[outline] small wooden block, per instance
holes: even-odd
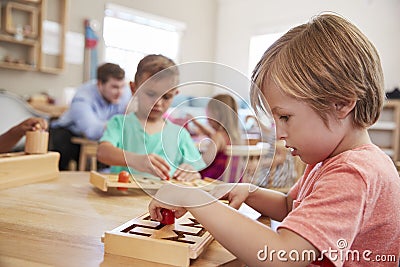
[[[174,224],[175,222],[175,214],[173,210],[167,209],[162,208],[161,210],[161,214],[163,218],[161,222],[161,224],[167,225]]]
[[[48,152],[48,148],[49,134],[47,131],[28,131],[26,132],[25,153],[30,154],[43,154]]]
[[[177,266],[189,266],[191,259],[196,259],[207,247],[213,239],[210,233],[200,224],[196,221],[190,213],[186,213],[183,217],[176,219],[175,224],[167,225],[163,225],[156,221],[151,220],[149,214],[145,214],[129,221],[126,223],[110,231],[106,232],[102,240],[104,243],[104,249],[105,253],[120,255],[139,259],[149,261]]]
[[[177,184],[188,186],[199,187],[206,191],[212,190],[216,184],[221,183],[220,181],[212,179],[198,179],[188,182],[183,182],[175,180],[164,181],[160,179],[154,178],[149,178],[138,176],[136,176],[129,181],[129,183],[122,183],[118,182],[118,174],[102,174],[95,171],[90,171],[90,183],[105,192],[110,188],[120,187],[142,189],[158,189],[164,184],[170,182]]]
[[[56,178],[59,176],[58,164],[60,156],[59,152],[49,152],[44,154],[32,154],[30,155],[22,153],[10,153],[0,154],[0,189],[8,188],[36,182],[44,181]]]

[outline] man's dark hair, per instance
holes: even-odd
[[[121,80],[125,78],[125,72],[119,65],[111,63],[107,63],[100,65],[97,70],[97,80],[104,84],[108,81],[110,77],[114,78],[118,80]]]

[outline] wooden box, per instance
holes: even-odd
[[[201,188],[206,191],[209,191],[213,189],[217,183],[221,183],[220,181],[212,179],[198,179],[188,182],[176,181],[178,180],[165,181],[158,178],[148,178],[139,176],[131,177],[129,183],[122,183],[118,182],[118,174],[105,174],[99,173],[95,171],[91,171],[90,176],[90,183],[95,186],[101,190],[106,192],[110,188],[122,187],[123,188],[146,189],[158,189],[165,183],[171,182],[180,185],[197,187]]]
[[[56,178],[59,176],[58,164],[60,156],[59,152],[50,152],[43,154],[26,154],[22,152],[20,153],[10,153],[0,154],[0,189],[18,186],[26,184],[48,180]]]
[[[105,233],[102,239],[105,253],[107,253],[129,257],[165,264],[176,266],[189,266],[191,259],[196,259],[207,247],[213,239],[210,233],[200,224],[196,221],[190,213],[186,213],[183,217],[175,220],[175,224],[169,225],[163,225],[156,221],[151,220],[149,214],[145,214],[129,221],[122,225],[112,230]]]

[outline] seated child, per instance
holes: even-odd
[[[200,189],[165,184],[160,188],[148,207],[152,219],[162,221],[161,208],[175,210],[175,216],[180,218],[187,210],[205,227],[218,242],[231,252],[242,262],[250,266],[375,266],[397,267],[400,254],[400,178],[391,158],[371,141],[367,128],[377,121],[381,112],[385,96],[382,67],[376,48],[354,24],[335,14],[325,13],[314,17],[311,21],[291,29],[268,48],[253,72],[252,103],[255,110],[269,112],[260,100],[266,99],[276,123],[276,138],[285,141],[285,146],[291,149],[292,156],[299,156],[307,165],[304,175],[287,194],[243,183],[227,188],[223,185],[216,187],[212,195]],[[276,231],[234,210],[244,202],[265,216],[282,222]],[[229,206],[215,199],[221,197],[228,199]],[[392,258],[387,261],[380,260],[388,255]]]
[[[227,145],[236,145],[241,143],[241,134],[238,123],[238,108],[235,100],[230,94],[220,94],[213,97],[208,103],[206,108],[206,112],[208,123],[211,127],[211,129],[200,123],[190,115],[188,116],[201,134],[208,136],[210,140],[205,148],[202,148],[202,156],[207,166],[207,167],[199,172],[204,177],[218,179],[222,177],[226,169],[228,157],[225,152]]]
[[[108,121],[106,130],[100,140],[97,155],[99,161],[112,166],[111,172],[116,173],[129,168],[132,174],[151,175],[166,179],[171,177],[181,180],[190,180],[201,177],[197,170],[202,169],[205,165],[187,130],[164,119],[163,115],[171,105],[173,98],[178,92],[177,88],[179,72],[173,61],[161,55],[148,55],[139,62],[135,76],[135,81],[130,83],[134,103],[136,110],[125,115],[116,115]]]

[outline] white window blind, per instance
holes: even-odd
[[[266,50],[278,39],[286,32],[278,32],[276,33],[271,33],[259,35],[255,35],[251,37],[250,41],[249,52],[249,67],[248,72],[250,77],[256,65],[259,61]]]
[[[133,80],[138,62],[146,55],[151,54],[163,54],[178,63],[180,44],[182,35],[185,29],[185,24],[181,22],[162,17],[121,6],[113,4],[107,4],[105,11],[103,32],[103,36],[105,44],[105,61],[118,64],[125,69],[127,79]]]

